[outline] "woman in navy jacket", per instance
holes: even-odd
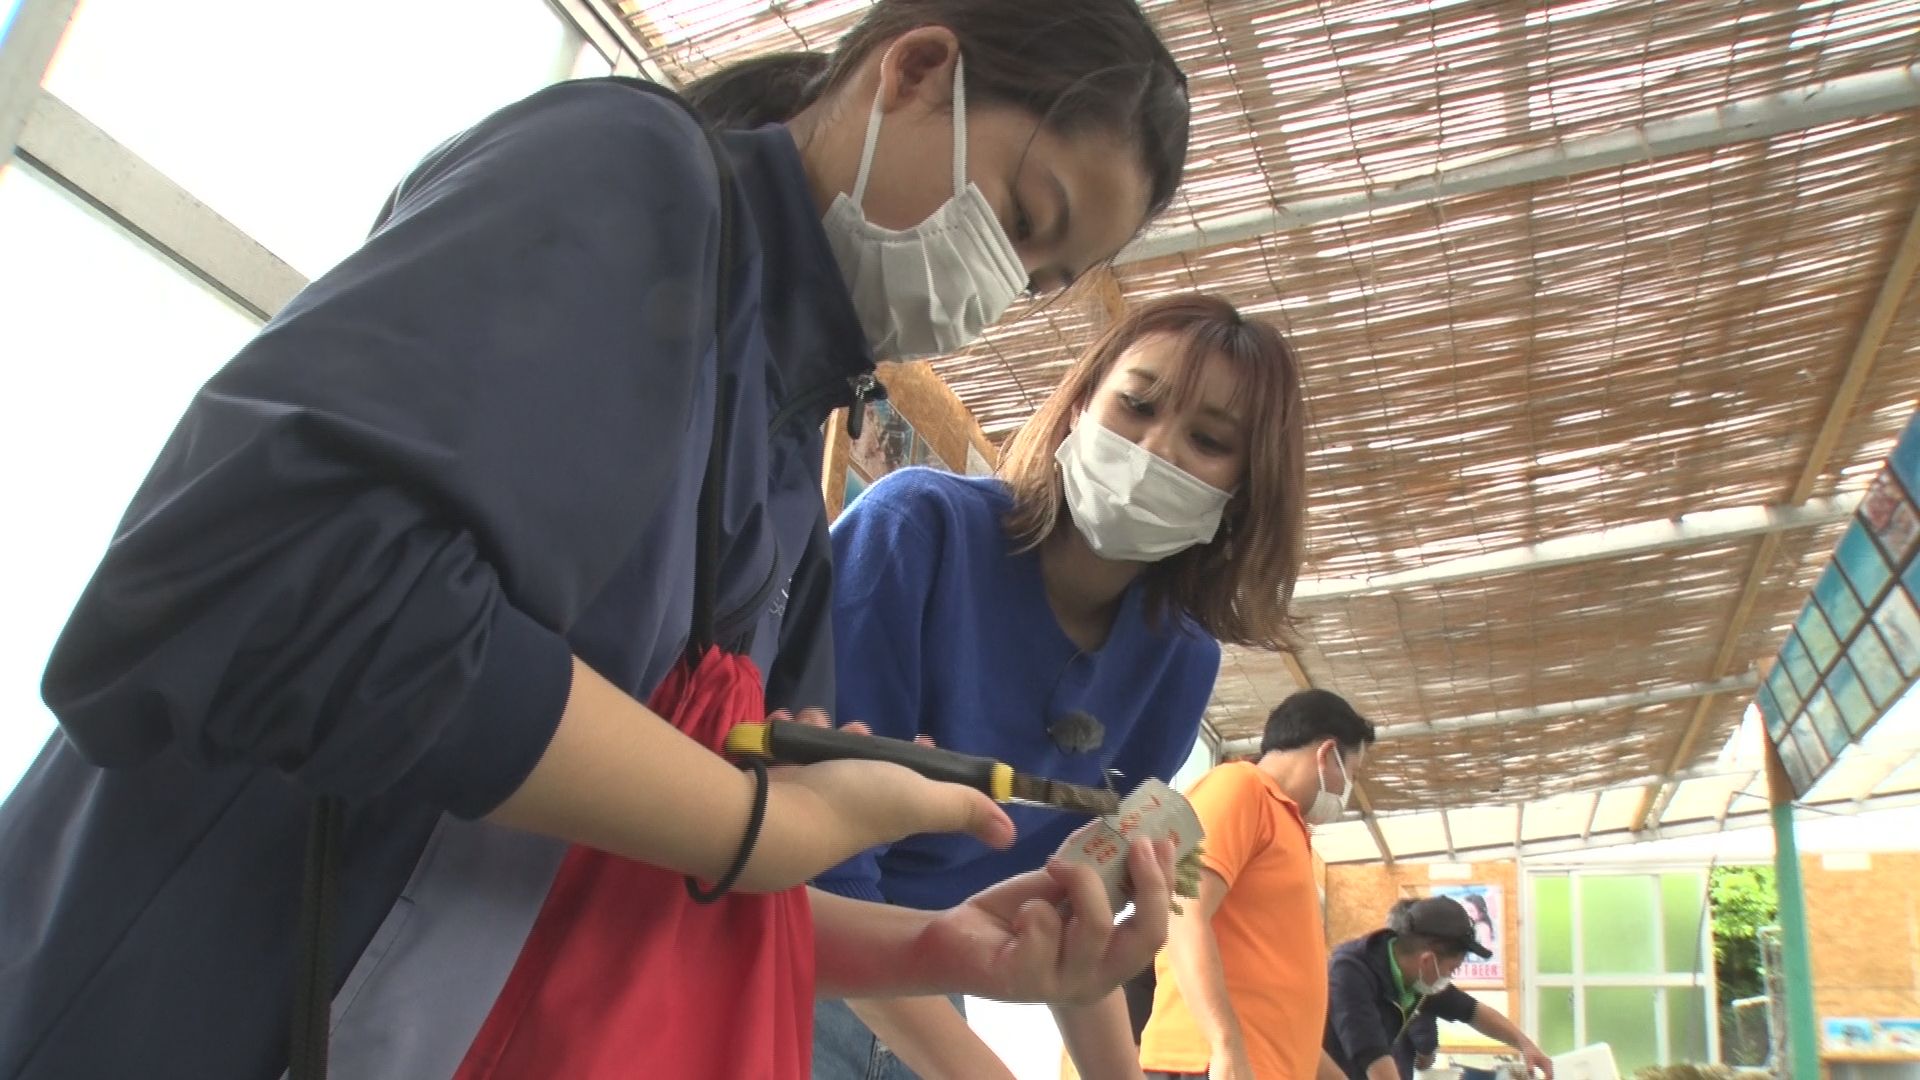
[[[198,393],[136,496],[51,656],[43,692],[61,725],[0,814],[0,1077],[275,1077],[284,1067],[307,821],[315,797],[341,800],[332,1040],[342,1076],[452,1076],[517,956],[569,842],[714,881],[741,853],[756,784],[642,705],[681,658],[691,629],[696,506],[711,462],[717,463],[719,635],[767,671],[780,644],[806,637],[781,598],[820,522],[820,424],[882,360],[957,347],[999,316],[1020,288],[1052,289],[1114,254],[1174,192],[1184,157],[1187,109],[1179,72],[1131,0],[880,0],[781,125],[710,141],[678,102],[623,79],[565,83],[510,106],[438,149],[400,185],[363,248],[305,290]],[[835,898],[814,908],[820,989],[1067,997],[1116,982],[1149,956],[1164,925],[1162,853],[1140,849],[1131,864],[1145,917],[1117,932],[1099,920],[1011,919],[1008,891],[913,918]],[[870,845],[920,831],[962,831],[1004,845],[1011,824],[982,796],[867,762],[780,771],[738,889],[780,891]],[[1030,897],[1104,905],[1097,881],[1062,873],[1017,884]],[[755,1021],[703,1001],[716,1045]]]

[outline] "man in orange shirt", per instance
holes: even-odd
[[[1207,834],[1198,896],[1172,924],[1167,945],[1157,958],[1154,1006],[1142,1036],[1141,1063],[1149,1078],[1205,1076],[1213,1080],[1304,1080],[1341,1075],[1321,1047],[1327,1007],[1327,950],[1309,842],[1310,825],[1332,823],[1343,815],[1375,729],[1342,698],[1325,690],[1296,692],[1274,709],[1265,726],[1259,760],[1219,765],[1196,782],[1188,796]]]

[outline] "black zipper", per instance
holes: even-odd
[[[836,407],[849,407],[849,436],[857,439],[860,418],[863,413],[862,405],[867,401],[885,399],[886,389],[870,370],[857,375],[826,380],[788,401],[777,411],[768,427],[768,437],[774,436],[797,415],[829,401]],[[846,397],[850,390],[851,402]]]

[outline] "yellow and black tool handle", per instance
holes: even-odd
[[[737,725],[728,734],[725,746],[727,754],[762,758],[780,763],[801,765],[844,759],[881,761],[901,765],[931,780],[961,784],[983,792],[1000,803],[1012,798],[1014,773],[1010,765],[986,758],[884,737],[842,731],[790,721],[770,721]]]

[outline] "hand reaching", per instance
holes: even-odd
[[[1099,1000],[1150,962],[1166,936],[1173,845],[1165,841],[1132,843],[1127,855],[1134,909],[1128,918],[1116,926],[1104,888],[1091,868],[1054,861],[1041,870],[1023,874],[989,888],[934,918],[922,935],[922,955],[944,982],[977,996],[1007,1001],[1085,1004]]]

